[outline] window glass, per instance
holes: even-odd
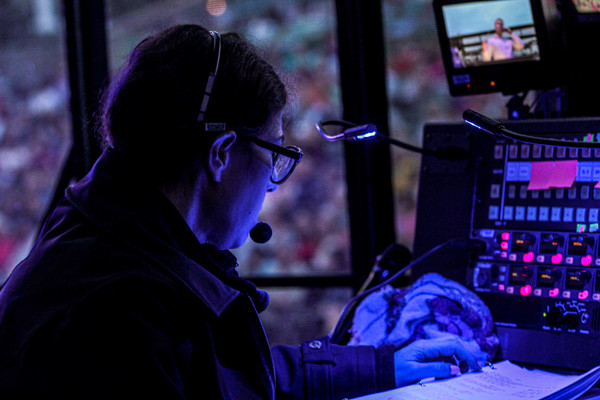
[[[28,252],[51,200],[71,143],[71,123],[69,109],[69,96],[63,20],[59,2],[54,0],[37,0],[33,1],[0,1],[0,283],[4,281],[12,269]]]
[[[292,118],[285,124],[286,143],[299,145],[306,155],[292,176],[275,192],[267,195],[261,218],[272,226],[274,233],[272,238],[267,244],[257,245],[249,240],[242,248],[235,250],[241,265],[240,272],[245,276],[349,274],[349,243],[343,151],[342,145],[325,142],[316,131],[315,124],[318,120],[340,118],[334,2],[329,0],[291,1],[264,0],[259,2],[249,0],[227,1],[223,0],[133,1],[107,1],[110,58],[113,69],[120,67],[135,44],[148,35],[175,24],[194,23],[222,32],[234,31],[242,33],[265,53],[266,58],[280,70],[289,84],[295,99]]]
[[[508,99],[499,94],[451,97],[448,88],[441,55],[431,1],[420,0],[416,1],[383,0],[383,10],[387,68],[387,84],[391,137],[421,147],[423,127],[426,123],[441,122],[459,122],[465,109],[472,108],[493,118],[506,118],[506,103]],[[392,149],[397,241],[412,248],[415,230],[416,207],[420,162],[420,155],[394,147]]]

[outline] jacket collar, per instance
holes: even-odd
[[[66,199],[89,220],[106,232],[162,266],[164,270],[176,278],[191,290],[211,309],[219,316],[240,293],[246,293],[252,298],[257,309],[262,312],[268,304],[268,295],[250,282],[236,276],[237,260],[231,252],[218,250],[210,245],[198,243],[195,237],[179,213],[159,190],[145,179],[142,171],[131,164],[121,154],[109,149],[103,153],[88,175],[66,191]]]

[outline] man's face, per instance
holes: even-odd
[[[244,244],[248,237],[249,231],[255,226],[267,192],[271,192],[277,189],[278,185],[272,183],[270,179],[272,170],[272,152],[246,140],[237,139],[232,156],[232,164],[226,176],[229,187],[223,200],[225,214],[223,223],[224,235],[227,239],[222,248],[237,248]],[[257,136],[261,139],[281,146],[283,139],[281,117],[277,117]]]
[[[501,19],[497,19],[495,22],[495,30],[496,34],[501,35],[502,35],[504,27],[503,26],[503,20]]]

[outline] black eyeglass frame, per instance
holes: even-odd
[[[294,161],[293,165],[285,176],[277,181],[273,179],[273,173],[270,178],[272,183],[277,184],[281,184],[287,180],[292,174],[302,158],[304,153],[298,146],[291,145],[285,146],[276,145],[276,144],[265,141],[254,136],[238,134],[238,137],[244,140],[247,140],[265,149],[273,152],[273,170],[275,169],[276,159],[280,155],[290,158]]]

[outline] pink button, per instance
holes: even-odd
[[[506,250],[508,250],[509,244],[509,243],[505,241],[500,243],[502,244],[500,245],[501,249]]]
[[[523,255],[523,261],[528,263],[534,260],[535,256],[533,252],[528,252]]]
[[[586,255],[588,256],[582,257],[581,261],[581,265],[586,266],[590,265],[592,261],[592,256],[590,255]]]
[[[584,300],[585,299],[589,296],[589,292],[586,290],[584,290],[578,293],[578,297],[580,300]]]
[[[507,241],[510,239],[510,233],[508,232],[503,232],[501,236],[502,238],[502,240]]]
[[[553,255],[551,258],[552,263],[554,264],[558,264],[562,261],[563,257],[561,253],[560,253]]]
[[[559,289],[558,288],[554,288],[549,291],[549,295],[550,297],[554,297],[558,296],[559,292]]]
[[[520,294],[523,296],[527,296],[532,293],[532,288],[530,285],[526,285],[520,288]]]

